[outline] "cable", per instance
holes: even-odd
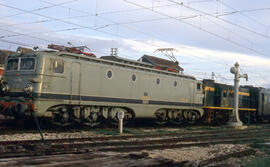
[[[219,17],[213,16],[215,15],[210,15],[207,13],[203,11],[187,6],[181,3],[176,2],[172,0],[168,0],[168,1],[176,4],[180,6],[182,6],[191,10],[199,12],[203,14],[214,18],[222,21],[229,24],[240,28],[249,32],[253,33],[257,35],[265,38],[270,39],[270,37],[267,36],[258,32],[248,28],[244,26],[239,25],[224,19]]]
[[[191,19],[197,17],[205,16],[210,15],[214,15],[214,17],[220,17],[235,14],[239,12],[250,12],[264,10],[270,10],[270,8],[262,8],[258,9],[251,9],[239,11],[228,12],[218,13],[220,14],[214,13],[201,14],[186,16],[180,16],[176,18],[183,19]],[[118,23],[118,25],[127,24],[133,24],[147,22],[153,22],[157,21],[168,20],[172,18],[164,17],[164,18],[150,19],[141,20],[133,21]],[[25,25],[30,24],[35,24],[49,22],[54,21],[50,19],[42,19],[44,20],[39,20],[35,21],[22,23],[12,24],[6,24],[6,23],[2,22],[1,24],[5,24],[7,25],[4,25],[0,26],[0,27]],[[60,18],[62,20],[70,19],[87,17],[96,16],[95,14],[90,14],[89,12],[81,11],[79,12],[84,13],[88,13],[85,15],[81,15],[77,16]],[[116,13],[125,12],[129,12],[138,10],[142,10],[140,9],[131,9],[129,10],[124,10],[114,11],[110,12],[98,13],[98,16],[103,15]],[[174,5],[165,5],[161,7],[167,7],[172,6]],[[77,9],[70,8],[68,9],[75,10],[78,12]],[[114,25],[116,24],[109,24],[109,26]],[[61,7],[68,8],[68,7],[61,6]],[[54,4],[52,3],[48,2],[51,4]],[[162,6],[157,6],[160,7]],[[157,8],[156,6],[155,8]]]
[[[56,30],[46,31],[34,33],[28,33],[29,34],[22,33],[18,33],[13,31],[7,30],[0,28],[0,30],[6,31],[9,32],[14,33],[17,35],[12,35],[0,36],[0,39],[12,37],[25,36],[29,36],[32,38],[34,38],[44,40],[41,38],[30,36],[32,34],[32,35],[35,34],[35,35],[42,34],[50,33],[55,32],[71,31],[82,29],[84,28],[73,27],[75,28],[72,28],[62,29]],[[47,42],[52,42],[53,41],[49,41]],[[47,39],[44,39],[45,40],[47,41]]]
[[[241,12],[238,12],[238,13],[247,18],[257,23],[258,24],[262,25],[263,26],[267,29],[269,29],[270,27],[269,26],[262,23],[258,21],[257,20],[250,17],[246,15]],[[236,9],[230,6],[223,2],[221,1],[223,0],[221,0],[218,2],[225,6],[235,11],[238,11]],[[270,9],[270,8],[266,8],[266,9]]]
[[[33,36],[29,34],[25,34],[17,32],[15,32],[13,31],[0,28],[0,30],[8,32],[14,33],[18,35],[22,35],[32,38],[45,41],[50,42],[51,42],[53,41],[42,38]],[[3,37],[4,36],[0,37],[0,39],[5,38]],[[15,36],[17,35],[12,35]]]
[[[105,32],[106,34],[109,34],[115,36],[115,34],[109,33],[108,32]],[[89,28],[89,27],[85,27],[80,25],[81,27],[80,28]],[[74,24],[75,23],[67,22],[65,21],[65,23]],[[59,19],[56,19],[56,18],[52,18],[53,20],[56,20],[59,21]],[[102,31],[99,31],[99,32],[102,32]],[[46,15],[45,17],[47,17]],[[49,17],[51,19],[51,17]],[[76,26],[77,24],[75,24]],[[97,30],[94,30],[97,31]],[[90,29],[92,29],[90,28]],[[35,13],[34,13],[35,14]],[[104,32],[103,32],[104,33]],[[118,36],[119,36],[119,35]]]
[[[0,6],[3,6],[13,9],[25,12],[25,13],[29,13],[35,15],[47,18],[53,20],[65,23],[67,24],[74,25],[81,28],[89,29],[91,30],[100,32],[106,34],[113,36],[115,36],[119,37],[119,36],[123,38],[127,38],[127,37],[120,35],[116,35],[112,33],[106,32],[100,30],[85,26],[77,24],[72,22],[59,19],[48,16],[47,16],[40,14],[25,10],[15,7],[11,6],[1,3],[0,2]],[[148,45],[151,45],[147,43],[145,43]],[[132,40],[135,41],[139,41],[137,40]]]
[[[11,44],[23,46],[30,47],[30,48],[36,45],[31,44],[27,44],[23,43],[10,41],[8,40],[0,39],[0,42],[2,42]]]
[[[224,37],[220,35],[207,30],[190,23],[187,22],[183,20],[178,19],[174,17],[163,13],[158,11],[152,10],[148,10],[155,13],[156,13],[160,15],[166,16],[173,19],[184,23],[194,28],[207,33],[218,38],[222,39],[235,45],[240,47],[251,51],[260,55],[262,55],[267,56],[267,55],[252,48],[250,48],[237,42],[231,40]],[[137,6],[141,8],[145,7],[143,6],[133,2],[131,2],[127,0],[122,0],[130,4]]]
[[[41,10],[48,9],[53,7],[60,6],[65,4],[72,3],[76,1],[79,1],[77,0],[69,0],[71,1],[64,2],[57,4],[52,5],[39,8],[31,10],[28,12],[40,11]],[[8,18],[11,17],[20,15],[25,13],[26,12],[23,12],[19,13],[11,15],[0,17],[0,19]]]
[[[204,17],[212,23],[218,26],[223,28],[225,30],[229,32],[227,33],[231,33],[236,35],[234,36],[238,36],[242,38],[243,39],[245,40],[243,41],[247,41],[252,45],[254,44],[248,39],[244,37],[239,35],[239,34],[233,32],[227,28],[226,28],[223,26],[211,20],[206,17]],[[207,13],[202,11],[186,6],[182,5],[184,7],[196,12],[197,13],[201,13],[205,15],[209,13]],[[176,4],[181,6],[181,4],[179,4],[176,2],[169,0],[167,1],[171,2],[176,3]],[[211,16],[215,18],[217,18],[212,15],[208,15],[206,16]]]
[[[135,8],[137,9],[132,9],[118,10],[107,12],[99,12],[98,15],[105,15],[119,13],[131,12],[135,11],[146,10],[143,8]],[[187,2],[188,4],[197,3],[202,3],[207,2],[214,1],[216,0],[199,0],[197,1],[193,1]],[[89,13],[89,12],[78,9],[76,9],[64,6],[62,5],[58,5],[60,6],[64,8],[65,8],[75,11],[80,12]],[[168,7],[175,6],[173,5],[158,5],[160,6],[155,6],[155,8],[159,8]],[[54,4],[54,3],[47,1],[43,0],[39,0],[39,1],[50,4]],[[94,16],[96,16],[96,14],[91,15]],[[183,2],[183,3],[187,4],[184,2]],[[151,9],[151,7],[148,8]]]
[[[5,25],[1,25],[0,27],[4,27],[9,26],[9,27],[14,26],[24,25],[33,24],[43,23],[47,22],[56,21],[53,19],[44,19],[42,20],[34,21],[30,22],[20,23],[12,24],[8,24],[4,22],[0,23],[2,24],[6,24]],[[62,20],[71,19],[78,18],[89,17],[89,13],[88,15],[83,15],[70,17],[58,18]]]

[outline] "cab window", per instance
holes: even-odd
[[[199,83],[197,83],[197,91],[200,91],[201,89],[201,84]]]
[[[7,63],[7,70],[9,71],[13,71],[18,70],[18,61],[19,63],[18,59],[9,59]]]
[[[53,60],[53,64],[52,62],[53,68],[53,72],[56,73],[63,73],[64,71],[64,61],[62,60],[58,60],[57,59]]]
[[[35,58],[21,58],[20,66],[20,70],[34,70],[35,68]]]

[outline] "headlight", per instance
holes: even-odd
[[[23,52],[23,48],[22,47],[18,47],[16,51],[18,55],[21,55]]]
[[[24,92],[29,95],[30,94],[32,93],[33,89],[33,85],[31,83],[27,83],[24,87]]]
[[[9,86],[8,85],[6,82],[2,82],[1,85],[1,94],[5,95],[6,94],[7,94],[9,90]]]

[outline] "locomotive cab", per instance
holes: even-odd
[[[7,116],[13,116],[17,118],[22,118],[26,115],[30,115],[34,109],[34,97],[37,92],[39,92],[40,84],[37,80],[41,77],[41,63],[40,58],[37,53],[31,50],[26,49],[18,48],[16,54],[11,55],[7,56],[5,63],[5,72],[2,80],[1,81],[1,89],[0,87],[1,99],[0,103],[1,109],[1,113]]]

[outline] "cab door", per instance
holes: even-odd
[[[265,91],[262,95],[262,115],[270,115],[270,96],[269,92],[267,92]]]
[[[73,62],[71,63],[70,76],[70,80],[71,84],[70,91],[70,102],[73,104],[77,104],[79,103],[80,105],[81,97],[81,64],[78,62]]]
[[[194,104],[193,106],[194,103],[194,90],[195,92],[194,88],[194,84],[192,81],[189,85],[188,92],[189,100],[189,102],[193,108]]]

